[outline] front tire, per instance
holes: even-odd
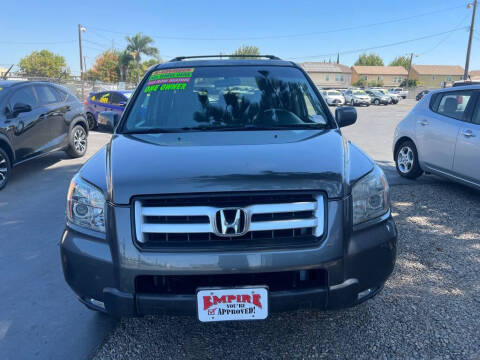
[[[9,157],[5,151],[1,148],[0,149],[0,190],[1,190],[5,187],[7,183],[12,170],[11,166],[11,162]]]
[[[351,103],[350,101],[351,106],[355,106],[355,104],[354,99],[351,99]]]
[[[375,99],[374,102],[375,105],[380,105],[380,101],[377,99]]]
[[[97,128],[98,125],[93,114],[89,113],[86,114],[86,115],[88,127],[89,127],[89,130],[93,130]]]
[[[415,179],[422,175],[423,171],[420,167],[418,159],[418,153],[415,144],[410,140],[405,140],[400,143],[396,150],[395,157],[396,169],[400,176],[411,179]]]
[[[86,131],[83,126],[79,125],[75,125],[72,129],[69,135],[69,145],[66,151],[68,155],[74,158],[78,158],[84,156],[86,152],[88,143],[87,142],[87,135]]]

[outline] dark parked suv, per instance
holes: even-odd
[[[389,209],[389,188],[384,174],[365,153],[342,137],[340,127],[355,123],[357,113],[353,107],[337,108],[335,119],[315,86],[302,68],[293,63],[270,56],[253,59],[205,60],[178,58],[150,70],[137,88],[121,119],[113,112],[102,112],[99,122],[115,130],[110,142],[87,162],[71,182],[67,202],[67,225],[61,239],[61,260],[66,281],[87,307],[114,315],[177,314],[196,314],[200,321],[263,319],[271,312],[307,308],[331,309],[354,306],[376,295],[382,288],[395,265],[397,231]]]
[[[5,81],[0,81],[0,190],[6,185],[13,166],[56,150],[64,149],[72,157],[80,157],[85,154],[87,147],[88,128],[83,111],[83,104],[65,88],[58,85],[45,82]]]

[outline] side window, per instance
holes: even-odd
[[[97,100],[95,100],[101,103],[109,103],[109,101],[110,93],[102,93],[100,97],[100,95],[101,94],[97,95]]]
[[[439,93],[433,100],[432,110],[442,115],[463,121],[464,113],[472,96],[472,91],[459,91],[457,92]]]
[[[56,95],[59,102],[61,102],[65,101],[68,96],[68,93],[56,87],[52,87]]]
[[[18,103],[26,104],[31,106],[33,108],[37,105],[37,101],[32,86],[25,86],[14,92],[9,101],[9,107],[13,110],[14,105]]]
[[[58,100],[56,94],[52,88],[46,85],[36,85],[35,88],[38,97],[39,103],[43,105],[45,104],[49,104],[58,102]]]
[[[480,99],[478,100],[477,101],[476,108],[472,118],[472,123],[478,125],[480,125]]]
[[[113,105],[119,105],[126,102],[125,98],[120,94],[118,93],[111,93],[110,96],[109,103]]]

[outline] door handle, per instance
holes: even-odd
[[[427,120],[424,119],[419,121],[420,125],[425,126],[429,124]]]
[[[39,117],[39,119],[43,119],[47,116],[45,114],[41,114]]]
[[[464,130],[462,133],[463,136],[468,138],[472,137],[476,137],[475,136],[472,131],[473,130]]]

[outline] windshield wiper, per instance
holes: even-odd
[[[179,132],[179,129],[174,129],[156,128],[149,128],[145,129],[135,129],[124,131],[123,130],[122,134],[149,134],[166,133],[170,133]]]
[[[180,130],[184,131],[242,131],[271,130],[277,130],[300,129],[321,129],[325,128],[325,124],[309,123],[303,124],[280,125],[268,126],[258,126],[254,125],[236,126],[207,126],[189,127],[185,127]]]

